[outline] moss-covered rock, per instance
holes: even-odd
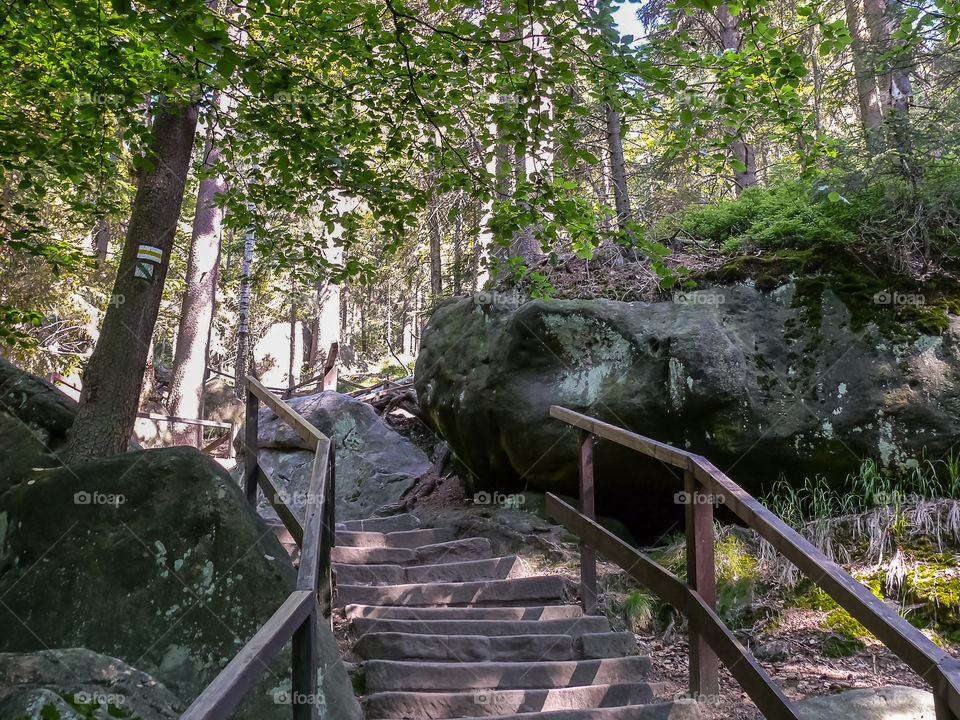
[[[157,678],[188,705],[281,605],[295,586],[296,573],[281,545],[247,504],[239,488],[216,462],[194,449],[183,447],[133,452],[98,461],[32,472],[0,496],[0,652],[34,652],[49,647],[81,647],[122,659]],[[356,705],[329,628],[321,620],[319,627],[329,717],[355,718]],[[270,691],[290,689],[289,653],[266,671],[264,681],[249,694],[236,717],[289,718],[289,707],[274,703]]]
[[[861,457],[877,457],[884,466],[909,466],[922,456],[937,457],[960,438],[960,319],[952,316],[943,334],[915,333],[894,338],[873,321],[860,320],[854,308],[823,280],[810,277],[762,292],[748,284],[687,292],[670,301],[648,304],[593,300],[533,301],[519,306],[488,301],[491,294],[445,302],[435,311],[423,335],[415,382],[422,409],[433,426],[449,441],[463,472],[477,488],[512,491],[526,487],[576,494],[576,431],[548,416],[551,404],[561,405],[706,456],[756,495],[783,473],[794,482],[820,474],[838,481],[857,469]],[[659,498],[669,506],[681,483],[661,465],[609,443],[601,443],[596,451],[599,512],[623,518],[651,530],[650,521],[675,521],[655,505]]]

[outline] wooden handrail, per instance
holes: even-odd
[[[547,510],[549,515],[609,560],[617,564],[632,576],[685,615],[710,642],[732,674],[744,688],[755,687],[760,691],[750,695],[764,717],[801,720],[802,716],[792,709],[788,700],[772,682],[768,674],[742,645],[707,602],[678,577],[626,543],[552,494],[547,492]]]
[[[335,455],[333,442],[285,402],[271,393],[249,374],[243,382],[247,390],[244,475],[246,500],[256,509],[258,487],[260,487],[302,551],[296,587],[281,606],[181,716],[179,720],[222,720],[229,716],[266,670],[268,664],[280,651],[287,642],[292,640],[292,712],[294,720],[315,720],[317,715],[318,675],[320,652],[316,624],[321,616],[331,618],[331,551],[335,541]],[[305,505],[304,521],[302,526],[259,464],[258,418],[260,401],[267,405],[315,450],[316,455]]]
[[[690,620],[691,692],[694,696],[716,694],[716,657],[720,658],[763,713],[773,717],[800,718],[752,656],[732,636],[713,611],[715,576],[713,561],[713,502],[726,506],[793,563],[932,687],[939,720],[960,720],[960,660],[955,659],[882,602],[874,594],[702,456],[688,452],[562,407],[551,406],[549,415],[581,430],[581,478],[591,477],[588,512],[579,512],[548,493],[548,512],[564,526],[686,614]],[[686,496],[688,577],[686,585],[673,575],[596,524],[592,515],[592,434],[601,437],[684,470]],[[585,568],[581,560],[581,573],[586,582],[596,568]],[[581,503],[585,490],[581,484]]]
[[[229,716],[297,629],[312,616],[316,602],[314,595],[311,591],[294,591],[282,605],[230,662],[212,683],[208,685],[181,716],[181,720],[216,720]]]

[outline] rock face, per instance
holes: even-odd
[[[369,405],[332,391],[327,391],[316,395],[291,398],[287,402],[308,421],[334,440],[336,455],[336,520],[362,519],[372,516],[378,508],[395,504],[432,465],[424,453],[386,425]],[[302,519],[315,454],[299,436],[269,408],[261,407],[258,423],[261,465],[287,502]],[[259,509],[267,518],[274,513],[264,498]],[[243,430],[238,434],[238,452],[242,451]]]
[[[850,310],[828,289],[811,298],[791,283],[766,294],[744,285],[688,293],[676,300],[646,305],[603,300],[535,301],[518,306],[461,299],[446,302],[435,311],[423,335],[414,381],[422,408],[478,487],[510,491],[525,486],[573,494],[576,487],[576,433],[548,415],[550,404],[563,405],[668,443],[702,453],[753,493],[771,485],[781,472],[796,480],[819,473],[835,479],[856,468],[860,458],[872,456],[889,465],[915,463],[925,448],[927,458],[937,458],[960,437],[960,320],[954,319],[945,334],[894,343],[870,323],[858,328]],[[597,447],[599,503],[629,512],[622,503],[645,504],[647,491],[680,490],[680,483],[657,464],[641,462],[640,457],[601,441]],[[876,312],[897,312],[891,305]]]
[[[0,496],[0,617],[0,652],[35,652],[47,647],[81,647],[120,658],[153,675],[188,705],[283,602],[295,584],[295,572],[283,548],[246,503],[239,488],[218,464],[194,449],[184,447],[133,452],[99,461],[31,472]],[[328,708],[334,717],[356,717],[356,704],[329,628],[321,621],[317,630],[324,647],[322,664]],[[290,688],[289,653],[273,665],[263,681],[244,701],[236,717],[289,718],[289,707],[273,702],[270,692]]]
[[[834,720],[838,718],[856,718],[856,720],[934,720],[936,716],[932,693],[902,686],[891,686],[875,689],[852,690],[829,696],[810,698],[797,703],[797,707],[808,720]]]
[[[68,431],[75,418],[77,403],[47,381],[23,371],[0,356],[0,493],[32,467],[57,464],[53,454],[65,444]]]
[[[45,706],[52,705],[58,709],[62,720],[82,716],[74,710],[78,706],[100,707],[102,716],[120,716],[125,712],[141,720],[164,720],[177,718],[185,707],[178,698],[148,674],[139,671],[116,658],[98,654],[83,648],[72,648],[25,653],[0,653],[0,720],[20,720],[25,716],[31,720],[51,717],[41,712]]]

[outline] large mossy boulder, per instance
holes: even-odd
[[[333,391],[326,391],[319,394],[292,398],[286,401],[309,422],[334,441],[336,457],[336,520],[362,519],[372,516],[379,508],[395,506],[421,476],[431,468],[431,462],[422,451],[388,426],[369,405]],[[258,422],[261,465],[289,506],[302,518],[315,456],[301,437],[269,408],[261,407]],[[269,518],[273,512],[266,500],[262,498],[260,512]],[[244,432],[238,434],[237,449],[242,456]]]
[[[282,604],[295,585],[296,574],[284,549],[246,502],[238,486],[216,462],[190,447],[131,452],[99,461],[30,472],[0,496],[0,652],[34,652],[50,647],[83,647],[121,659],[157,678],[188,705]],[[322,665],[327,717],[357,718],[359,711],[329,628],[322,620],[317,626],[323,649]],[[247,696],[237,717],[288,718],[289,707],[274,702],[272,694],[290,688],[289,652],[266,672],[264,681]]]
[[[133,717],[142,720],[174,720],[186,706],[156,679],[118,659],[93,652],[84,648],[40,650],[34,653],[0,653],[0,720],[46,720],[54,716],[64,720],[87,717],[93,712],[98,717]],[[60,714],[53,714],[51,707]]]
[[[56,464],[54,453],[63,448],[76,413],[77,403],[49,382],[22,370],[0,356],[0,492],[32,467]]]
[[[952,317],[942,336],[906,332],[897,338],[858,317],[830,290],[789,283],[767,293],[745,285],[686,293],[674,300],[650,304],[595,300],[531,301],[519,306],[489,301],[491,294],[445,302],[434,312],[424,332],[414,380],[424,414],[445,439],[476,488],[512,491],[524,487],[574,494],[577,485],[576,432],[549,416],[550,405],[562,405],[682,448],[702,453],[754,494],[770,487],[782,473],[796,482],[819,473],[838,479],[856,468],[862,457],[876,457],[885,465],[905,465],[940,456],[960,438],[960,321]],[[676,473],[602,441],[596,447],[599,511],[625,518],[649,509],[651,500],[682,488]],[[876,305],[874,313],[897,313],[896,305]]]

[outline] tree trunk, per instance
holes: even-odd
[[[292,294],[290,306],[290,319],[289,349],[288,372],[288,396],[292,394],[294,386],[297,384],[299,375],[298,370],[295,366],[296,346],[297,306],[295,294]]]
[[[428,225],[429,231],[430,270],[431,290],[434,298],[439,298],[442,293],[442,272],[441,237],[439,215],[440,210],[439,203],[439,198],[435,198],[428,208],[429,218]]]
[[[209,356],[209,347],[213,324],[221,251],[222,226],[225,210],[218,206],[216,195],[227,192],[227,184],[221,175],[203,177],[199,183],[185,283],[168,403],[170,415],[189,418],[201,418],[203,413],[203,393]],[[199,447],[202,439],[202,427],[195,425],[174,424],[173,429],[174,444]],[[212,127],[204,149],[203,171],[207,172],[219,162],[221,151],[214,132]]]
[[[730,148],[733,159],[742,163],[745,169],[733,168],[733,179],[735,192],[739,194],[745,189],[756,184],[756,167],[754,146],[743,139],[741,128],[727,127],[729,133],[738,137],[731,144]],[[717,10],[720,27],[720,37],[723,50],[739,52],[742,39],[742,33],[738,26],[737,18],[732,15],[727,5],[720,5]]]
[[[96,346],[84,372],[80,401],[65,456],[66,462],[78,462],[126,452],[134,427],[140,390],[160,304],[182,202],[198,118],[197,107],[190,105],[168,106],[160,105],[152,129],[152,168],[142,172],[131,210],[131,215],[113,291],[113,301],[108,307]]]
[[[109,216],[104,216],[98,223],[93,233],[92,242],[93,247],[96,252],[99,259],[102,262],[106,261],[108,252],[111,229]]]
[[[235,378],[237,395],[242,399],[245,395],[243,387],[249,364],[250,343],[249,332],[250,286],[251,273],[255,242],[255,234],[252,224],[246,233],[239,294],[238,313],[238,334],[237,353],[235,363]],[[255,162],[252,169],[254,173],[259,169]],[[250,208],[252,203],[247,203]]]
[[[612,182],[617,225],[622,231],[626,231],[628,224],[633,221],[631,203],[628,188],[624,153],[621,136],[621,120],[618,108],[612,102],[605,103],[607,146],[610,158],[610,174]]]
[[[458,296],[462,293],[463,257],[463,251],[462,247],[463,241],[463,207],[464,201],[462,190],[458,195],[457,200],[457,212],[455,218],[453,237],[453,292],[454,296]]]
[[[860,17],[858,0],[844,0],[848,29],[853,40],[851,50],[860,117],[867,149],[870,154],[877,154],[883,150],[882,125],[882,113],[878,95],[876,75],[871,68],[864,43]]]
[[[878,75],[877,80],[885,113],[890,124],[897,148],[906,153],[910,151],[909,128],[909,109],[913,95],[908,65],[903,57],[891,57],[883,60],[883,66]],[[878,57],[888,54],[894,49],[893,34],[897,28],[896,0],[892,0],[889,4],[884,0],[863,0],[867,27],[869,31],[873,53]]]

